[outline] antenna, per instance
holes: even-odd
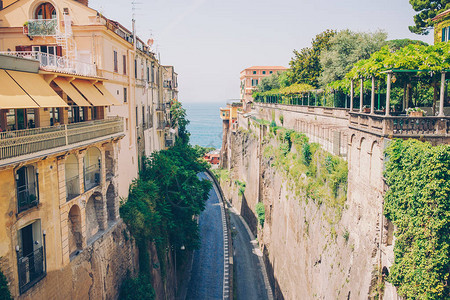
[[[136,5],[138,5],[142,4],[141,2],[137,2],[134,0],[131,1],[132,7],[132,27],[134,50],[136,53],[136,47],[137,39],[136,34],[135,17]]]

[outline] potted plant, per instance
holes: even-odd
[[[409,117],[422,117],[424,116],[426,112],[420,108],[419,107],[416,107],[412,108],[408,108],[406,111],[406,112]]]
[[[27,20],[23,25],[23,32],[24,34],[28,34],[29,33],[28,26],[29,22]]]
[[[370,113],[370,106],[368,105],[364,105],[363,108],[363,112],[366,113]]]

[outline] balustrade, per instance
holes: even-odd
[[[45,276],[44,259],[45,254],[44,251],[44,247],[40,247],[27,255],[18,257],[18,267],[19,285],[19,289],[21,294],[30,288],[37,282]]]
[[[50,127],[1,132],[0,135],[0,160],[19,156],[60,147],[67,146],[94,139],[123,132],[123,119],[118,117],[102,120],[98,120]]]

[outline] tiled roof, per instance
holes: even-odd
[[[244,69],[247,70],[263,70],[261,69],[270,70],[286,70],[287,68],[283,66],[253,66],[249,68]]]

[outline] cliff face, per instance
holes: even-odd
[[[330,131],[330,124],[323,124],[325,128],[314,128],[306,133],[311,140],[315,140],[327,149],[336,149],[340,147],[345,150],[346,157],[334,157],[337,161],[348,159],[348,177],[345,191],[338,192],[342,197],[331,198],[321,191],[329,185],[329,180],[323,187],[319,184],[315,186],[298,184],[309,178],[306,171],[292,172],[296,166],[288,160],[302,155],[293,146],[280,167],[275,149],[281,148],[283,141],[271,132],[270,127],[254,120],[240,118],[239,123],[241,127],[236,133],[229,132],[228,159],[229,178],[222,178],[221,183],[226,196],[241,213],[258,236],[258,241],[265,257],[275,296],[279,299],[363,299],[384,295],[384,299],[393,299],[396,291],[389,284],[382,281],[381,270],[385,265],[389,267],[391,255],[383,255],[382,251],[392,253],[392,246],[387,241],[388,225],[382,216],[383,191],[382,172],[383,159],[380,141],[372,141],[347,131],[343,135],[351,137],[340,142],[339,147],[334,146],[332,137],[337,135]],[[264,227],[258,224],[256,212],[257,202],[263,202],[265,210]],[[303,116],[292,114],[292,118],[284,114],[284,125],[289,128],[290,124],[298,124]],[[282,111],[261,110],[260,115],[270,116],[278,122],[278,118]],[[245,191],[239,194],[237,181],[245,183]],[[325,150],[321,150],[322,156],[329,156]],[[307,120],[302,128],[310,128]],[[322,168],[317,160],[317,169]]]

